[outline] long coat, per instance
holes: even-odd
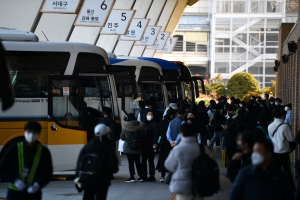
[[[166,134],[169,124],[172,119],[170,118],[165,117],[165,119],[161,121],[158,125],[158,129],[156,139],[157,141],[159,137],[161,137],[160,142],[160,150],[159,157],[157,165],[157,168],[159,172],[166,171],[165,166],[164,168],[164,163],[170,152],[172,148],[168,140],[167,139]]]

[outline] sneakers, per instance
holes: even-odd
[[[164,177],[161,177],[160,182],[164,182]]]
[[[132,177],[128,179],[124,182],[131,183],[136,182],[135,178]]]
[[[143,178],[141,176],[140,178],[139,176],[138,181],[143,182],[144,182]]]

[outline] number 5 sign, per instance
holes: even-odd
[[[133,17],[135,13],[135,10],[125,10],[113,9],[105,25],[102,29],[101,34],[109,34],[124,35],[126,32],[128,28],[129,24],[132,20]]]
[[[74,25],[80,26],[93,26],[102,27],[105,22],[109,13],[110,13],[111,9],[115,2],[115,0],[85,0],[81,9],[75,21]]]
[[[163,49],[165,44],[166,44],[168,38],[170,34],[170,32],[160,32],[153,46],[149,46],[146,48],[151,49]]]
[[[131,23],[129,28],[128,29],[126,34],[120,37],[120,40],[137,41],[141,40],[141,39],[150,20],[151,19],[142,19],[134,18]]]

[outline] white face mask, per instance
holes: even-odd
[[[256,152],[254,152],[253,154],[252,152],[251,159],[252,161],[252,165],[259,165],[263,163],[264,161],[264,157],[260,154]]]
[[[243,104],[239,104],[239,105],[242,109],[243,105]]]
[[[147,120],[150,121],[153,119],[153,116],[149,115],[147,115]]]
[[[279,105],[279,103],[277,102],[275,102],[275,105]]]
[[[275,104],[273,103],[275,102],[270,102],[271,105]]]
[[[285,111],[288,111],[288,107],[285,107]]]
[[[32,132],[28,132],[26,130],[24,136],[26,141],[30,143],[31,143],[35,142],[38,138],[39,135],[37,134],[33,134]]]

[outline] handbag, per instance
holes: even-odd
[[[294,140],[293,142],[288,142],[289,144],[290,149],[290,153],[294,151],[296,148],[297,144]],[[279,125],[276,129],[272,135],[273,138],[278,129],[281,125],[282,125],[286,123],[283,123],[279,124]]]

